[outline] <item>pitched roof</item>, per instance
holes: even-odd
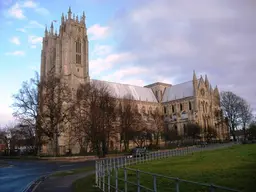
[[[162,102],[166,102],[180,99],[193,96],[194,94],[193,85],[193,81],[189,81],[180,84],[174,85],[170,87],[167,87],[164,93],[163,97]]]
[[[111,82],[98,80],[92,79],[91,82],[98,84],[103,84],[101,85],[107,86],[107,88],[111,95],[116,98],[123,98],[126,96],[131,95],[136,100],[151,102],[158,102],[151,88],[149,88],[137,86],[125,84]]]

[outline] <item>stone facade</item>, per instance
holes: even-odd
[[[127,94],[131,94],[134,98],[141,113],[148,113],[148,111],[153,110],[157,107],[163,111],[165,118],[165,122],[169,129],[176,129],[180,135],[184,134],[184,130],[188,122],[192,122],[197,123],[206,129],[210,127],[217,129],[219,139],[227,138],[228,130],[222,119],[220,111],[219,94],[218,88],[212,89],[207,77],[208,76],[197,78],[194,71],[192,80],[178,85],[173,85],[159,82],[142,87],[102,81],[104,83],[109,86],[114,97],[121,99]],[[41,79],[47,78],[47,73],[53,69],[57,75],[59,75],[68,82],[74,92],[80,83],[86,83],[99,80],[90,80],[89,73],[88,38],[84,12],[80,20],[77,16],[73,16],[70,7],[67,16],[62,15],[61,20],[61,24],[59,28],[59,33],[54,31],[53,22],[49,30],[45,29],[45,35],[43,39],[43,46],[41,54]],[[67,135],[59,138],[59,145],[63,148],[68,145]],[[78,152],[77,146],[74,145],[73,153]],[[44,146],[45,151],[48,147]]]

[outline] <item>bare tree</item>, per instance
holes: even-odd
[[[30,81],[27,81],[23,82],[22,86],[18,93],[14,95],[13,96],[14,102],[12,106],[14,110],[13,116],[22,124],[27,125],[30,129],[30,136],[32,137],[36,136],[35,142],[34,144],[38,151],[39,152],[41,144],[41,128],[39,118],[39,90],[40,84],[39,77],[38,73],[35,73],[35,77],[30,79]]]
[[[206,137],[207,141],[211,141],[212,139],[217,138],[217,133],[216,129],[212,128],[213,127],[208,127],[205,134],[206,134]]]
[[[196,139],[200,137],[200,133],[202,129],[201,128],[198,124],[192,123],[188,123],[186,126],[187,136],[192,138],[194,142],[195,140]]]
[[[241,97],[240,97],[233,93],[228,91],[229,92],[222,92],[221,95],[220,103],[222,108],[224,117],[228,118],[228,126],[233,137],[236,142],[236,139],[235,130],[240,123],[239,119],[241,116],[241,106],[242,101]]]
[[[0,143],[3,144],[4,144],[7,148],[9,143],[8,142],[8,138],[7,134],[8,134],[6,129],[4,128],[0,128]]]
[[[165,139],[167,141],[176,141],[181,139],[181,136],[178,135],[178,131],[173,128],[171,129],[166,129],[164,133]]]
[[[159,146],[159,142],[160,134],[161,136],[164,131],[164,116],[158,108],[154,110],[151,115],[152,115],[154,122],[153,121],[154,132],[156,139],[156,146]]]
[[[76,138],[82,146],[90,140],[93,150],[97,152],[98,156],[104,156],[108,153],[109,142],[111,138],[115,137],[116,131],[114,125],[115,120],[116,122],[116,100],[111,96],[107,86],[100,83],[91,83],[82,85],[78,88],[75,105],[76,107],[75,113],[72,116],[72,126],[76,128],[76,130],[80,132],[80,136]]]
[[[246,131],[246,127],[248,126],[251,121],[253,117],[252,113],[252,109],[251,109],[249,104],[243,99],[242,98],[240,105],[241,105],[240,108],[240,119],[242,126],[244,134],[244,140],[246,140],[247,135]]]
[[[42,128],[41,130],[44,137],[48,139],[52,143],[54,151],[54,155],[58,155],[59,151],[58,146],[58,139],[60,135],[64,132],[69,122],[70,118],[70,109],[72,101],[72,93],[70,88],[67,83],[60,78],[55,75],[54,70],[53,70],[48,73],[47,78],[43,79],[41,83],[40,96],[40,115],[41,121],[40,121]]]
[[[134,131],[140,122],[141,120],[141,115],[140,115],[136,105],[136,103],[132,95],[126,95],[122,100],[120,105],[119,108],[120,109],[119,114],[120,131],[121,139],[120,144],[122,140],[124,144],[124,150],[127,151],[128,151],[129,147],[129,144],[130,140],[133,140],[133,137]]]
[[[254,122],[252,122],[249,127],[248,131],[248,135],[250,140],[255,139],[256,139],[256,123]]]
[[[134,125],[131,131],[131,136],[133,141],[138,147],[142,147],[144,146],[146,141],[148,140],[152,140],[152,137],[153,131],[154,130],[150,129],[150,125],[148,123],[148,115],[145,113],[141,113],[143,114],[137,114],[135,120]]]

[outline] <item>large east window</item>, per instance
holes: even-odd
[[[76,41],[76,64],[81,64],[81,43],[78,39],[78,41]]]

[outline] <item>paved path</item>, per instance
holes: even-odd
[[[88,171],[90,172],[76,174],[74,175],[70,175],[61,177],[57,177],[51,176],[46,179],[38,186],[34,192],[72,192],[72,183],[77,180],[81,178],[85,177],[94,173],[96,171]]]
[[[0,192],[21,192],[25,189],[28,184],[41,176],[46,175],[52,173],[56,171],[62,171],[84,167],[88,167],[95,166],[95,161],[75,162],[56,162],[38,161],[28,160],[24,161],[20,160],[6,160],[7,163],[13,166],[4,167],[0,167]]]

